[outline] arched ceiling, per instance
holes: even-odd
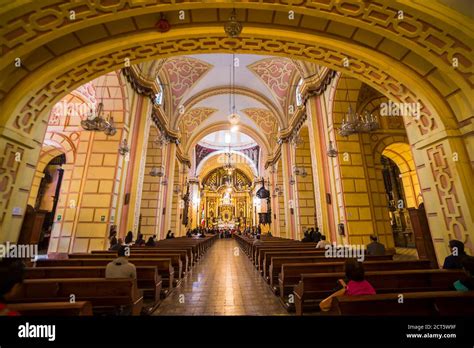
[[[218,151],[212,153],[205,157],[196,169],[196,176],[202,179],[206,176],[212,171],[223,166],[227,160],[227,156],[225,155],[225,151]],[[250,159],[243,154],[239,152],[232,152],[231,154],[230,161],[235,168],[240,169],[244,173],[251,179],[259,175],[257,169]]]
[[[294,104],[296,85],[302,76],[312,70],[316,72],[317,68],[313,63],[308,67],[299,62],[283,57],[247,54],[218,54],[200,54],[174,57],[141,63],[138,66],[141,77],[148,81],[156,81],[157,75],[164,88],[166,103],[171,106],[167,111],[171,126],[183,135],[181,141],[185,144],[194,132],[201,132],[211,125],[228,121],[233,111],[232,106],[235,105],[235,110],[239,116],[238,124],[255,129],[265,137],[272,148],[276,145],[277,130],[287,127],[290,116],[288,111],[289,105]],[[232,73],[235,81],[231,83]]]
[[[237,131],[236,132],[220,130],[209,134],[202,138],[199,145],[209,148],[216,149],[221,149],[230,146],[234,149],[239,148],[246,148],[258,145],[257,144],[254,139],[244,133]]]

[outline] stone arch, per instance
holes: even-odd
[[[8,7],[0,16],[18,27],[23,24],[32,30],[27,32],[30,37],[14,36],[8,37],[9,32],[0,33],[6,38],[6,46],[11,48],[3,61],[8,64],[17,56],[43,57],[26,65],[32,73],[15,75],[10,64],[4,76],[18,76],[18,79],[6,79],[0,88],[3,112],[0,123],[4,128],[0,144],[7,149],[5,156],[11,155],[8,151],[28,152],[29,162],[7,167],[1,168],[5,173],[1,179],[6,181],[0,212],[2,219],[11,203],[11,194],[20,189],[16,178],[19,171],[32,178],[31,170],[25,170],[34,166],[39,153],[38,146],[26,140],[13,144],[4,133],[9,131],[19,138],[40,141],[45,127],[34,127],[42,122],[52,104],[68,91],[99,75],[123,66],[125,56],[135,63],[158,57],[164,57],[179,54],[214,52],[228,52],[269,54],[304,59],[324,65],[356,77],[385,94],[391,99],[402,102],[419,102],[423,107],[420,121],[410,120],[406,122],[410,140],[418,142],[424,153],[417,161],[430,164],[431,174],[438,181],[447,175],[451,186],[465,187],[467,178],[472,175],[472,168],[463,166],[461,175],[453,175],[443,162],[456,151],[465,163],[469,159],[466,149],[466,140],[461,138],[459,127],[464,127],[472,114],[470,102],[472,67],[471,56],[473,40],[468,30],[455,29],[453,23],[473,22],[468,18],[437,3],[413,6],[394,1],[395,7],[401,7],[407,15],[405,21],[397,22],[396,10],[379,1],[358,3],[334,2],[325,5],[311,4],[294,5],[295,12],[303,17],[299,23],[326,21],[346,24],[352,32],[353,42],[371,42],[365,45],[347,41],[347,35],[339,34],[328,25],[322,30],[309,27],[295,28],[283,23],[270,23],[266,28],[244,21],[245,29],[240,38],[232,39],[225,37],[220,27],[194,23],[185,28],[179,26],[164,35],[135,28],[134,34],[127,34],[127,45],[119,34],[78,45],[66,53],[61,52],[59,58],[51,53],[41,55],[39,51],[31,51],[79,29],[91,29],[99,22],[115,21],[154,12],[164,12],[174,9],[175,5],[163,4],[155,5],[125,6],[125,0],[112,5],[94,4],[87,18],[72,24],[67,18],[69,12],[59,7],[49,9],[48,15],[55,12],[55,21],[38,22],[40,17],[29,19],[23,8]],[[435,136],[443,139],[445,128],[460,139],[446,140],[438,146],[428,146],[422,141]],[[184,4],[182,8],[191,11],[200,7],[220,9],[230,7],[228,3],[217,2],[210,4]],[[463,226],[466,231],[466,222],[458,221],[462,214],[459,209],[455,213],[456,218],[446,217],[449,228]],[[452,195],[461,195],[459,191],[448,190],[441,184],[440,191],[445,208]],[[260,9],[262,3],[233,3],[241,11]],[[265,4],[265,11],[287,11],[287,3]],[[472,206],[472,197],[462,194],[462,206]],[[37,2],[32,4],[36,10],[30,13],[41,13],[42,6]],[[459,58],[459,67],[453,71],[452,58]],[[431,33],[437,38],[428,42],[426,33]],[[405,53],[398,57],[392,53],[399,49]],[[459,34],[455,40],[449,33],[454,31]],[[368,34],[370,40],[360,39]],[[89,55],[81,54],[87,48]],[[61,24],[62,30],[54,30]],[[351,63],[346,67],[346,59]]]
[[[76,156],[74,145],[70,143],[69,138],[62,136],[63,141],[59,142],[51,139],[54,134],[50,134],[50,139],[46,139],[41,151],[32,184],[29,194],[28,199],[28,204],[34,207],[37,197],[42,178],[44,177],[44,170],[48,165],[50,161],[56,157],[64,154],[66,158],[66,163],[70,164],[74,162]],[[61,138],[59,135],[55,138]]]
[[[375,162],[378,166],[382,164],[380,159],[386,149],[389,148],[395,144],[404,144],[410,147],[409,142],[407,137],[403,135],[386,135],[388,136],[383,136],[379,138],[377,136],[377,142],[375,148],[374,146],[373,154]],[[413,168],[413,170],[415,169],[417,168]]]
[[[230,152],[233,156],[232,157],[237,158],[235,166],[241,169],[250,177],[258,177],[259,175],[258,169],[251,159],[246,155],[238,151],[231,150]],[[203,173],[216,168],[224,164],[216,160],[216,163],[210,167],[206,168],[206,164],[214,159],[214,157],[221,156],[229,151],[226,150],[218,150],[207,155],[199,164],[196,169],[196,174],[197,176]],[[247,166],[250,170],[246,170]],[[238,159],[242,157],[242,160]]]
[[[190,155],[192,150],[197,143],[205,136],[211,133],[221,130],[228,130],[229,126],[228,122],[219,122],[199,131],[191,136],[187,143],[187,147],[186,147],[183,152]],[[269,144],[267,139],[253,129],[245,125],[239,125],[239,131],[247,135],[256,141],[260,147],[264,154],[271,154],[271,148]]]

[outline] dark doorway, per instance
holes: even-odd
[[[34,207],[28,206],[22,226],[18,243],[26,244],[38,244],[39,253],[43,254],[47,253],[53,225],[56,210],[59,199],[60,192],[64,171],[62,167],[66,161],[65,155],[61,154],[50,161],[43,171],[44,176],[40,183]]]

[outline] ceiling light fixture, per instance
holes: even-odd
[[[333,158],[337,157],[338,153],[339,152],[335,149],[332,141],[329,141],[329,146],[327,152],[328,157]]]
[[[126,139],[123,139],[121,143],[120,144],[118,151],[119,151],[120,155],[124,156],[130,152],[130,148],[129,147]]]
[[[240,34],[242,30],[242,24],[236,20],[236,13],[235,9],[233,9],[230,16],[229,21],[224,24],[224,28],[225,32],[229,37],[234,38],[238,37]]]

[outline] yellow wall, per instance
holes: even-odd
[[[297,175],[293,175],[296,181],[296,193],[297,197],[296,202],[298,218],[298,230],[297,239],[303,238],[303,231],[307,229],[316,227],[315,215],[316,216],[314,193],[311,152],[308,131],[308,127],[304,126],[300,131],[299,135],[303,141],[295,150],[295,165],[301,169],[305,169],[307,174],[305,177]]]
[[[146,155],[146,160],[141,198],[140,213],[142,218],[141,221],[141,231],[144,235],[144,239],[146,239],[150,236],[159,234],[158,230],[159,222],[162,214],[158,207],[159,197],[163,187],[161,183],[162,178],[150,176],[150,172],[153,167],[158,167],[162,165],[163,155],[162,157],[163,148],[158,147],[154,141],[158,135],[158,131],[155,125],[151,125],[149,134]]]

